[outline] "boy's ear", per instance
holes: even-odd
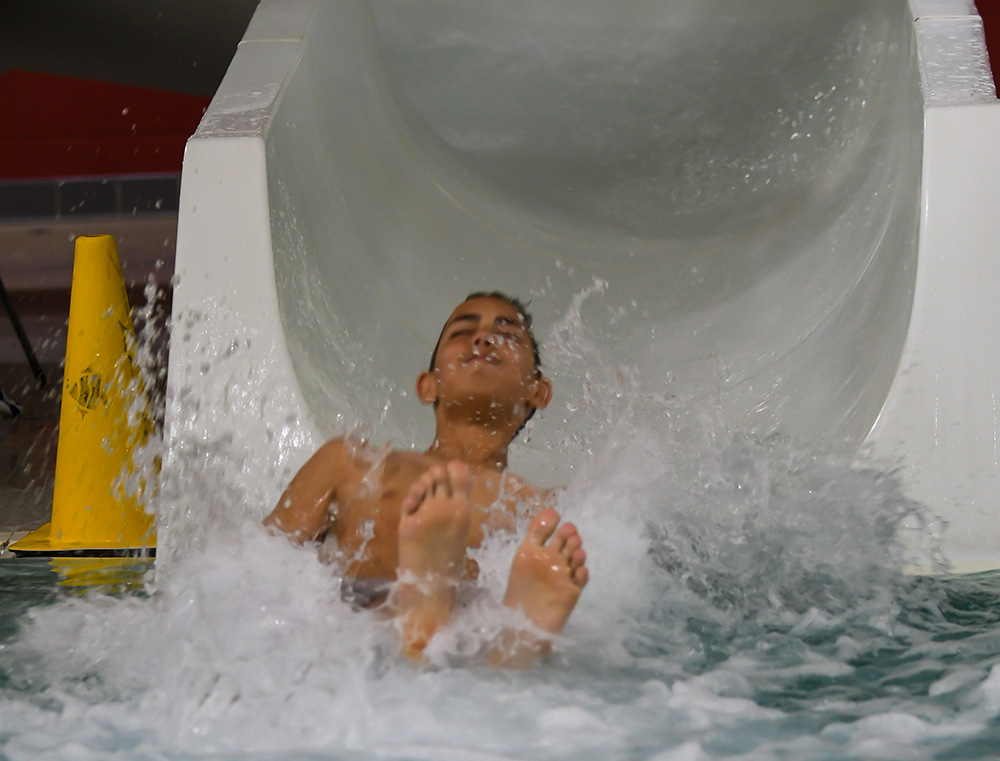
[[[423,371],[418,376],[416,383],[416,388],[417,396],[423,404],[429,404],[437,402],[437,386],[434,375],[427,371]]]
[[[552,396],[552,385],[550,380],[544,376],[536,379],[533,383],[533,387],[529,394],[528,402],[537,410],[544,409],[550,403]]]

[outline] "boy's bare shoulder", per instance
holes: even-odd
[[[369,471],[377,458],[377,454],[368,442],[347,437],[340,437],[329,440],[316,450],[310,460],[310,465],[329,473],[344,477]]]
[[[376,446],[367,441],[349,437],[342,437],[329,440],[313,455],[329,467],[348,474],[365,475],[378,471],[392,472],[407,468],[417,468],[424,469],[429,466],[431,460],[425,455],[414,451],[392,449],[388,446]]]
[[[428,466],[433,463],[433,459],[421,452],[411,450],[389,449],[384,451],[384,457],[387,464],[398,465],[415,465]]]
[[[357,444],[349,442],[346,438],[341,437],[328,440],[315,451],[311,459],[329,465],[346,467],[352,465],[356,458]]]

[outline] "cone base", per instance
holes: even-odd
[[[69,541],[62,538],[51,537],[52,524],[48,523],[9,546],[8,550],[19,557],[33,556],[38,557],[155,557],[155,537],[151,537],[148,545],[135,547],[129,546],[117,546],[110,542],[91,542]]]

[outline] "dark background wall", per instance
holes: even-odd
[[[256,0],[21,0],[0,0],[0,72],[15,68],[205,96],[213,95],[258,4]]]

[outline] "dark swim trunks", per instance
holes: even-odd
[[[388,596],[394,581],[386,578],[370,577],[372,578],[344,578],[341,587],[341,599],[356,608],[368,608],[375,607],[384,603]]]

